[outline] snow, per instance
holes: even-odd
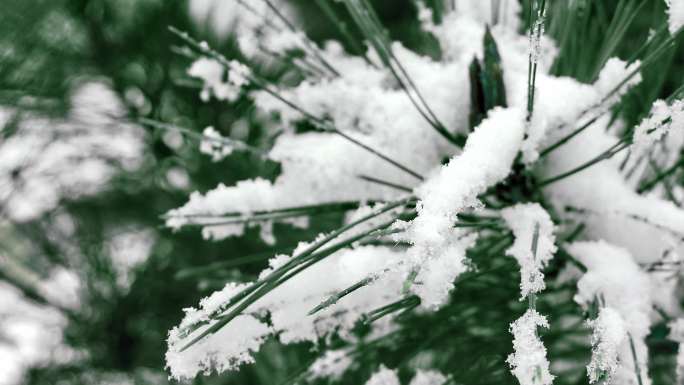
[[[234,60],[230,61],[227,71],[227,79],[224,81],[226,70],[222,64],[217,60],[212,58],[200,57],[192,63],[187,72],[191,77],[199,78],[204,83],[201,91],[200,96],[203,101],[208,101],[212,95],[217,99],[231,102],[236,100],[240,94],[241,87],[247,84],[250,76],[250,71],[245,65]]]
[[[228,187],[221,184],[204,196],[196,192],[191,194],[189,202],[180,209],[171,210],[167,215],[166,225],[171,228],[177,229],[187,224],[199,221],[206,225],[202,232],[205,239],[220,239],[230,235],[243,235],[246,223],[237,223],[225,224],[225,218],[211,218],[224,214],[238,214],[245,216],[256,211],[269,210],[274,208],[273,202],[277,195],[270,181],[258,178],[253,180],[241,181],[234,187]],[[211,226],[212,222],[222,224],[215,226]]]
[[[416,194],[420,200],[418,206],[418,217],[412,221],[408,230],[418,255],[439,255],[441,247],[445,246],[449,235],[453,233],[452,227],[458,213],[467,208],[478,206],[477,196],[485,191],[489,187],[502,180],[509,174],[511,165],[522,141],[524,128],[522,111],[515,109],[508,109],[498,108],[491,111],[487,119],[482,122],[469,137],[462,154],[455,156],[447,165],[442,167],[430,178],[416,189]]]
[[[213,161],[217,162],[230,155],[235,147],[230,145],[228,140],[221,135],[217,130],[210,126],[204,129],[202,139],[200,143],[200,152],[211,155]]]
[[[546,318],[534,310],[530,309],[517,320],[511,324],[510,330],[514,337],[513,341],[514,353],[508,356],[507,362],[511,367],[513,375],[517,378],[520,385],[549,385],[553,383],[554,376],[549,372],[549,362],[546,356],[547,352],[545,347],[537,334],[537,327],[550,328]]]
[[[678,349],[676,361],[676,372],[677,384],[681,384],[684,379],[684,348],[682,345],[684,342],[684,319],[679,318],[674,321],[670,323],[670,332],[669,339],[678,342]]]
[[[14,287],[0,280],[0,359],[2,363],[2,374],[0,378],[0,385],[18,385],[24,383],[24,374],[33,367],[45,366],[57,360],[61,362],[68,362],[76,357],[76,353],[65,345],[62,333],[67,324],[67,319],[64,314],[52,307],[41,306],[24,297]],[[64,280],[63,273],[56,273],[54,279],[41,282],[44,290],[50,288],[58,290],[64,284],[57,281]]]
[[[247,1],[248,7],[244,6],[237,0],[190,0],[188,4],[188,11],[191,18],[197,25],[210,30],[220,40],[226,39],[233,31],[237,36],[251,43],[241,42],[240,48],[249,56],[256,50],[256,43],[252,43],[259,37],[263,38],[277,37],[278,33],[265,27],[267,20],[273,21],[274,17],[273,12],[269,10],[264,1]],[[294,12],[287,1],[275,0],[269,0],[283,13],[292,20]]]
[[[419,199],[416,218],[405,225],[406,229],[406,238],[412,245],[408,252],[411,259],[409,265],[422,267],[417,280],[424,283],[415,290],[422,300],[421,305],[435,309],[447,299],[455,278],[466,269],[464,265],[465,252],[474,242],[474,237],[465,237],[462,231],[454,230],[453,225],[457,219],[457,214],[466,209],[480,206],[476,196],[507,176],[515,156],[519,150],[524,131],[523,114],[519,109],[493,109],[486,120],[481,123],[469,137],[462,153],[451,159],[449,163],[438,170],[415,191]]]
[[[255,362],[252,353],[258,350],[267,335],[271,333],[271,329],[267,325],[248,315],[239,315],[228,324],[213,334],[211,338],[203,339],[190,347],[186,350],[182,351],[184,340],[180,338],[180,330],[176,328],[170,331],[168,339],[169,348],[166,354],[167,365],[172,377],[178,380],[194,378],[198,373],[209,374],[213,370],[219,373],[229,370],[236,370],[240,365]],[[192,338],[214,324],[212,322],[190,334],[187,338]]]
[[[618,101],[625,94],[632,88],[640,83],[642,79],[640,72],[636,72],[636,74],[623,83],[623,80],[639,69],[641,63],[637,60],[631,63],[627,63],[619,58],[611,57],[605,64],[599,74],[598,78],[594,84],[603,98],[603,105],[612,105]],[[615,90],[614,96],[609,94]]]
[[[307,313],[332,295],[371,275],[381,272],[403,255],[386,247],[364,246],[339,251],[296,275],[248,307],[243,314],[216,333],[208,336],[185,351],[180,351],[182,346],[211,325],[213,320],[186,337],[182,332],[193,325],[199,325],[209,320],[211,315],[221,314],[231,310],[223,305],[248,285],[228,283],[225,288],[202,300],[199,309],[185,309],[186,315],[181,324],[170,332],[168,340],[167,365],[173,377],[178,379],[191,378],[200,373],[209,373],[212,368],[218,371],[235,370],[242,364],[252,362],[252,353],[256,351],[267,336],[277,333],[278,338],[283,344],[305,341],[314,342],[334,331],[338,331],[343,338],[352,339],[350,332],[361,315],[395,300],[401,293],[404,277],[397,274],[385,275],[383,279],[363,287],[353,294],[342,298],[334,305],[311,316]],[[259,275],[261,279],[290,260],[291,256],[279,255],[270,260],[270,266]],[[259,313],[269,311],[272,326],[267,326],[248,314]],[[377,322],[379,328],[386,327],[392,322],[389,317]],[[309,246],[303,243],[295,250],[294,255]]]
[[[505,252],[517,260],[521,270],[521,300],[528,296],[537,294],[545,288],[544,275],[542,270],[549,262],[556,250],[554,231],[554,225],[548,213],[537,203],[530,204],[520,204],[506,208],[501,211],[501,216],[513,232],[515,239],[513,245]],[[549,370],[550,363],[546,357],[546,349],[537,333],[537,327],[549,328],[549,324],[546,318],[530,306],[524,315],[511,324],[510,330],[514,337],[513,343],[514,351],[507,359],[513,374],[521,385],[544,384],[552,384],[554,377]]]
[[[652,149],[657,142],[663,141],[664,137],[669,136],[674,136],[676,141],[672,147],[677,148],[681,147],[682,143],[682,131],[684,131],[684,101],[678,99],[669,106],[664,100],[656,100],[653,105],[649,116],[643,119],[641,123],[635,128],[632,149],[636,157]]]
[[[619,167],[624,158],[620,156],[608,159],[560,181],[546,187],[545,192],[553,201],[556,208],[568,218],[576,218],[585,223],[588,233],[596,240],[601,239],[627,248],[639,263],[651,263],[656,261],[670,249],[670,245],[684,234],[684,211],[673,203],[654,195],[639,195],[620,172]],[[606,119],[602,119],[556,151],[548,158],[543,176],[554,176],[572,169],[592,159],[617,143],[617,137],[605,131]],[[682,245],[677,242],[677,250],[681,250]],[[574,212],[565,209],[574,208]],[[639,238],[632,235],[640,234]]]
[[[400,296],[404,277],[398,273],[385,275],[382,280],[378,280],[341,299],[334,305],[308,317],[308,312],[332,295],[370,276],[377,274],[393,264],[402,257],[402,252],[386,248],[371,246],[364,246],[353,249],[343,250],[310,267],[286,282],[256,303],[255,308],[269,309],[274,327],[281,332],[278,337],[283,344],[304,341],[314,342],[335,330],[344,338],[351,338],[350,332],[359,318],[369,311],[394,301]],[[378,327],[391,322],[391,317],[379,320]]]
[[[539,159],[539,150],[542,150],[569,132],[565,130],[556,129],[567,122],[577,121],[582,111],[586,110],[599,101],[599,96],[597,90],[590,86],[581,84],[572,79],[564,77],[557,78],[538,73],[536,83],[535,102],[533,118],[527,128],[526,138],[522,146],[523,161],[527,164],[532,164]],[[524,86],[522,78],[518,75],[517,81],[520,87]],[[559,99],[559,95],[563,95],[563,100]],[[521,94],[518,98],[527,96]],[[521,99],[517,103],[524,103]],[[581,125],[581,120],[576,123]]]
[[[470,266],[465,254],[478,237],[477,231],[453,227],[459,213],[476,213],[484,207],[477,197],[508,177],[518,156],[536,180],[543,181],[572,170],[614,146],[628,129],[620,120],[611,123],[607,111],[641,80],[638,61],[629,64],[618,58],[609,58],[594,84],[583,84],[571,78],[548,75],[558,48],[544,33],[538,40],[520,33],[520,4],[515,1],[496,2],[501,8],[493,11],[491,1],[457,0],[442,24],[435,25],[428,10],[419,4],[421,26],[438,40],[442,54],[440,61],[416,54],[395,41],[391,49],[448,131],[469,135],[462,151],[444,140],[416,110],[393,76],[380,66],[371,66],[359,57],[348,56],[338,42],[326,42],[319,54],[341,71],[339,76],[310,77],[300,82],[272,85],[271,89],[298,109],[260,89],[247,93],[270,126],[277,127],[279,135],[265,156],[281,165],[281,173],[272,181],[256,178],[193,193],[185,205],[168,213],[167,226],[174,228],[198,224],[206,238],[215,240],[243,234],[246,226],[260,226],[264,241],[273,242],[272,225],[278,221],[307,225],[307,216],[225,223],[227,219],[245,219],[259,212],[338,202],[359,202],[360,208],[345,213],[346,225],[378,208],[366,202],[392,202],[406,197],[406,192],[358,178],[365,175],[403,186],[417,198],[417,217],[409,222],[395,221],[393,240],[407,242],[410,247],[358,246],[339,251],[305,269],[253,303],[243,313],[248,338],[230,347],[218,347],[220,339],[230,340],[237,329],[206,337],[205,345],[194,350],[190,367],[182,368],[179,333],[170,334],[170,368],[184,378],[209,370],[215,361],[217,370],[236,370],[240,363],[249,362],[266,335],[275,335],[281,343],[314,342],[336,330],[343,339],[352,340],[349,330],[365,312],[398,300],[408,290],[420,298],[423,310],[436,310],[448,300],[456,279]],[[619,383],[633,383],[634,371],[622,331],[633,337],[641,367],[647,367],[644,338],[648,332],[652,303],[674,303],[674,288],[642,272],[637,263],[653,263],[665,255],[683,254],[684,211],[664,198],[660,189],[646,195],[635,192],[647,170],[628,178],[620,167],[622,163],[633,166],[625,151],[543,188],[543,204],[521,204],[502,209],[500,214],[516,238],[507,252],[521,267],[521,298],[541,292],[546,286],[543,270],[556,251],[555,226],[545,208],[561,223],[584,223],[583,241],[572,244],[567,251],[589,269],[579,280],[576,301],[585,306],[600,297],[604,303],[598,318],[589,322],[594,331],[592,360],[588,368],[592,382],[598,372],[610,372]],[[474,56],[482,57],[482,39],[488,23],[501,54],[508,108],[494,108],[472,133],[468,124],[470,89],[467,69]],[[508,361],[521,384],[552,384],[553,378],[537,329],[550,327],[545,317],[531,309],[511,325],[514,349]],[[673,164],[684,141],[680,102],[667,106],[658,101],[651,116],[635,129],[633,153],[653,154],[661,168]],[[236,30],[241,51],[248,57],[261,55],[259,50],[277,47],[280,52],[302,47],[303,34],[280,28],[277,33],[265,27],[263,18],[252,15],[240,20]],[[189,71],[204,81],[203,97],[235,98],[250,74],[235,63],[224,82],[224,70],[208,59],[199,59]],[[335,129],[414,169],[424,180],[411,176],[331,131],[298,133],[295,128],[311,116],[328,121]],[[192,325],[229,310],[222,306],[244,286],[230,286],[202,301],[200,310],[188,309],[182,325]],[[313,377],[322,372],[338,377],[350,363],[342,350],[326,353],[311,369]],[[531,122],[526,122],[528,60],[538,64],[534,113]],[[372,282],[310,317],[306,313],[337,292],[370,277]],[[292,255],[276,255],[258,277],[262,279],[291,261],[312,243],[302,243]],[[399,384],[396,372],[383,367],[369,380],[370,384]],[[555,151],[541,156],[543,151],[595,117],[596,121]],[[349,234],[358,234],[392,218],[397,209],[354,228]],[[413,384],[441,384],[446,379],[442,375],[418,372]],[[201,146],[217,160],[233,150],[207,141]],[[391,316],[378,320],[373,334],[392,329]],[[249,314],[269,314],[272,324],[263,325]],[[672,123],[659,125],[664,115],[672,115]],[[536,256],[532,252],[532,241],[538,231]],[[207,130],[204,137],[220,138],[215,131]],[[268,10],[255,4],[256,13],[268,14]],[[371,62],[378,62],[377,54],[368,52]]]
[[[577,284],[578,289],[575,299],[579,304],[586,305],[599,298],[608,307],[612,308],[624,321],[624,328],[632,339],[634,344],[638,363],[640,368],[648,368],[648,351],[645,341],[646,336],[650,333],[652,301],[650,291],[643,288],[649,288],[649,278],[639,267],[627,250],[610,244],[604,241],[594,241],[590,242],[575,242],[567,247],[568,252],[588,269]],[[635,384],[635,368],[629,341],[625,339],[619,348],[619,358],[620,366],[615,372],[614,376],[616,383],[626,383]],[[642,371],[641,376],[645,384],[651,384],[646,372]]]
[[[370,378],[364,385],[401,385],[396,371],[387,368],[382,365]]]
[[[529,55],[531,63],[535,64],[539,63],[542,52],[542,48],[541,37],[544,33],[545,27],[545,18],[542,16],[535,21],[531,29],[531,33],[529,34],[530,44],[530,50]]]
[[[228,34],[236,18],[239,5],[237,1],[198,0],[192,0],[188,2],[188,10],[191,17],[197,23],[210,27],[217,36],[224,36]]]
[[[278,90],[281,95],[316,116],[330,116],[337,128],[422,173],[429,173],[444,155],[452,156],[455,152],[416,112],[403,91],[388,86],[387,73],[369,66],[361,59],[345,55],[337,43],[329,42],[322,53],[328,61],[333,62],[345,69],[339,78],[303,82],[295,87]],[[338,200],[392,199],[397,197],[396,191],[359,180],[356,175],[365,174],[411,187],[415,186],[415,180],[334,135],[313,133],[304,135],[285,133],[279,137],[269,157],[281,163],[284,172],[275,182],[273,195],[279,197],[279,208]],[[458,16],[471,23],[443,23],[451,30],[435,32],[443,43],[470,30],[477,38],[462,41],[469,49],[455,49],[444,62],[435,62],[411,52],[397,43],[393,44],[393,51],[411,75],[441,121],[454,132],[466,132],[469,91],[467,71],[458,70],[467,66],[474,53],[481,51],[481,40],[484,30],[477,18],[492,16],[488,8],[472,14]],[[502,5],[511,8],[502,13],[502,26],[494,32],[497,38],[506,40],[500,47],[504,61],[525,67],[515,70],[521,73],[526,71],[526,39],[515,32],[516,14],[520,11],[512,5]],[[277,112],[286,128],[301,118],[301,114],[264,92],[254,92],[253,96],[257,105],[263,110]],[[223,231],[217,226],[213,226],[204,233],[213,239],[241,233],[230,225]],[[458,5],[464,10],[476,6],[475,2]],[[183,213],[191,214],[199,209],[182,208]],[[229,189],[218,188],[227,194]],[[299,148],[308,148],[304,154]]]
[[[520,204],[501,210],[502,217],[513,231],[515,238],[514,244],[505,253],[514,257],[517,261],[521,269],[521,295],[523,299],[530,294],[537,293],[545,288],[543,269],[551,259],[556,250],[554,231],[554,225],[548,214],[540,205],[536,204]],[[532,246],[534,242],[535,232],[537,236],[536,243],[536,254],[533,254]]]
[[[80,277],[73,271],[60,266],[52,268],[46,279],[40,281],[36,284],[38,292],[52,304],[59,306],[64,309],[75,310],[79,308],[81,304],[80,298],[81,282]]]
[[[346,55],[338,43],[328,42],[322,54],[326,59],[344,69],[340,77],[331,79],[307,80],[294,87],[278,88],[279,94],[315,116],[328,116],[337,129],[397,160],[424,175],[430,173],[445,155],[451,157],[457,153],[417,112],[404,92],[394,87],[386,72],[370,66],[360,58]],[[275,207],[280,208],[335,201],[397,199],[398,193],[392,189],[361,180],[356,176],[368,175],[412,188],[416,186],[416,180],[371,154],[335,135],[324,133],[293,134],[291,127],[303,117],[300,113],[263,91],[256,91],[250,95],[261,110],[277,113],[286,131],[280,135],[267,157],[281,163],[282,173],[274,183],[273,194],[278,200]],[[436,62],[413,53],[397,43],[393,44],[393,51],[411,76],[441,121],[454,132],[467,133],[469,86],[466,68],[474,53],[481,51],[481,41],[484,30],[481,25],[474,22],[456,24],[444,38],[470,30],[479,37],[462,42],[470,48],[453,52],[446,61]],[[517,68],[510,74],[526,73],[526,39],[514,33],[511,29],[502,27],[500,31],[494,31],[496,37],[506,41],[500,45],[503,61]],[[251,191],[219,186],[216,190],[227,194],[223,202],[231,202],[231,198]],[[199,198],[193,194],[193,202],[179,210],[185,214],[206,213],[197,204]],[[230,227],[223,235],[216,225],[207,231],[214,240],[227,235],[240,233]],[[218,215],[228,212],[239,212],[239,206],[211,212]],[[509,112],[508,119],[516,112]],[[268,210],[265,204],[260,210]]]
[[[123,291],[127,291],[133,280],[135,268],[147,260],[156,239],[156,234],[152,229],[146,228],[117,228],[108,234],[108,239],[107,246],[113,267],[116,273],[116,282],[118,287]]]
[[[422,370],[418,369],[408,385],[442,385],[447,382],[447,378],[440,372],[433,370]],[[399,385],[400,383],[396,370],[391,370],[381,365],[380,367],[364,385]]]
[[[485,25],[491,26],[494,37],[503,56],[510,56],[513,52],[519,56],[520,63],[527,67],[529,48],[529,41],[527,37],[519,34],[521,5],[514,1],[499,1],[498,20],[491,20],[497,13],[492,11],[492,2],[476,0],[457,0],[456,5],[456,10],[445,15],[443,23],[436,25],[429,23],[423,23],[423,27],[438,39],[443,53],[447,59],[471,60],[474,55],[481,56],[482,52],[482,44],[472,44],[481,42],[485,29]],[[542,36],[540,43],[541,57],[540,68],[548,68],[553,58],[554,44],[548,37]]]
[[[341,349],[339,350],[333,350],[327,351],[311,365],[308,371],[310,379],[320,379],[339,380],[346,370],[352,365],[353,361],[349,356],[347,351]]]
[[[629,64],[617,58],[610,58],[599,73],[599,77],[593,85],[582,84],[573,79],[565,77],[556,78],[543,73],[538,73],[536,82],[537,88],[535,95],[534,117],[528,129],[527,137],[523,146],[523,158],[526,164],[531,164],[539,159],[539,150],[545,148],[563,138],[591,119],[606,112],[606,107],[612,105],[631,89],[640,83],[642,78],[638,72],[623,84],[619,84],[640,66],[639,60]],[[513,85],[516,90],[526,87],[526,76],[521,73],[516,73],[511,77],[505,76],[507,86]],[[508,93],[509,103],[523,105],[526,101],[526,92]],[[569,153],[584,152],[579,148],[573,148]],[[577,140],[575,137],[569,144]],[[552,154],[557,157],[557,151]],[[593,152],[593,157],[599,154]]]
[[[442,306],[448,301],[450,292],[454,287],[454,283],[457,277],[467,270],[468,267],[465,262],[465,254],[467,249],[475,245],[476,235],[473,234],[459,238],[454,236],[451,241],[447,241],[441,252],[433,257],[426,260],[420,267],[417,275],[415,281],[422,284],[412,285],[412,292],[421,298],[421,307],[434,310]]]
[[[676,374],[677,382],[678,384],[682,383],[683,380],[684,382],[684,348],[682,348],[682,344],[680,343],[678,347],[678,351],[676,361],[677,368],[676,369]]]
[[[223,303],[247,286],[229,283],[223,289],[202,300],[199,309],[190,308],[185,309],[186,315],[182,323],[169,332],[168,341],[168,350],[166,354],[166,361],[172,377],[178,380],[194,378],[199,373],[207,374],[214,370],[218,373],[228,370],[235,370],[242,364],[253,362],[252,353],[256,352],[265,339],[272,331],[270,327],[250,315],[240,315],[231,322],[209,338],[203,339],[187,349],[183,350],[185,343],[200,334],[217,321],[210,321],[210,316],[220,310]],[[185,333],[194,325],[202,325],[189,334]],[[228,339],[232,343],[224,343]]]
[[[589,382],[593,384],[605,377],[605,383],[610,383],[613,375],[618,368],[619,362],[618,355],[623,344],[627,339],[627,333],[623,319],[617,311],[609,307],[604,307],[600,309],[598,317],[596,319],[588,321],[588,325],[592,328],[592,356],[591,361],[587,366],[587,370],[589,377]]]
[[[448,379],[445,375],[438,371],[434,370],[421,370],[419,369],[411,380],[409,385],[442,385],[446,383]]]

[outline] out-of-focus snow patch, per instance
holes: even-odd
[[[446,376],[440,372],[435,370],[418,370],[408,385],[441,385],[445,384],[448,380]]]
[[[66,317],[59,311],[54,308],[35,304],[26,298],[14,287],[0,280],[0,360],[1,364],[0,377],[0,385],[18,385],[22,383],[25,372],[33,367],[47,365],[55,361],[66,363],[79,357],[78,353],[64,345],[62,337],[62,332],[67,322]],[[47,281],[44,286],[57,290],[56,282]],[[64,279],[63,273],[58,273],[57,282]]]
[[[670,33],[673,35],[684,25],[684,0],[665,0],[668,7],[667,14],[668,12],[668,25]]]
[[[272,52],[281,52],[280,49],[296,46],[301,42],[300,37],[293,37],[294,32],[287,29],[278,18],[273,10],[269,8],[265,1],[244,1],[244,5],[237,0],[189,0],[188,9],[191,19],[199,26],[207,27],[214,36],[220,39],[226,39],[233,31],[237,35],[240,48],[247,56],[253,56],[263,47]],[[291,21],[296,21],[296,16],[294,11],[287,1],[279,0],[270,0],[277,10]]]
[[[400,385],[399,377],[396,370],[391,370],[385,367],[386,366],[382,366],[374,373],[373,373],[365,385]]]
[[[320,379],[339,380],[346,370],[350,367],[353,362],[348,352],[342,349],[328,351],[315,361],[309,368],[309,378],[314,379]]]
[[[81,280],[75,272],[61,267],[56,267],[51,272],[47,279],[40,282],[38,286],[39,292],[49,301],[63,308],[70,309],[77,309],[80,305],[80,300]]]
[[[80,85],[71,96],[72,108],[65,119],[50,119],[33,115],[24,115],[18,123],[17,132],[0,142],[0,202],[11,219],[18,221],[29,221],[56,207],[62,199],[70,199],[93,194],[101,190],[119,169],[132,170],[140,165],[143,155],[143,130],[122,120],[125,110],[115,93],[105,83],[91,82]],[[0,124],[7,124],[17,111],[0,107]]]
[[[115,228],[109,238],[108,242],[109,254],[114,268],[117,274],[116,280],[119,288],[126,291],[129,288],[132,281],[132,275],[134,268],[144,262],[148,257],[155,240],[155,233],[152,229],[140,228]]]

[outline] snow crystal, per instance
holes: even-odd
[[[200,58],[195,61],[187,71],[188,75],[199,78],[203,81],[203,88],[200,95],[202,100],[208,101],[213,91],[215,95],[223,95],[223,76],[224,70],[221,64],[217,60],[206,58]],[[217,98],[222,99],[222,97],[217,96]]]
[[[208,321],[212,315],[220,311],[223,305],[231,299],[235,295],[248,286],[244,284],[237,284],[232,282],[225,285],[224,288],[213,293],[208,297],[203,298],[200,302],[200,309],[190,308],[184,309],[186,315],[178,329],[184,329],[200,322]]]
[[[640,72],[635,72],[640,65],[639,60],[629,64],[617,58],[610,58],[603,67],[596,82],[592,85],[583,84],[569,77],[554,77],[543,73],[543,67],[537,74],[534,112],[533,119],[528,126],[525,141],[522,148],[524,163],[531,164],[539,158],[538,150],[544,146],[556,143],[590,120],[604,113],[627,92],[642,81]],[[520,91],[507,93],[509,102],[513,105],[522,105],[526,103],[527,91],[522,91],[527,86],[526,77],[523,73],[510,71],[504,73],[507,86]],[[506,57],[506,50],[501,50],[504,62],[511,60]],[[515,67],[519,72],[522,65],[518,63]],[[635,71],[631,79],[626,79]]]
[[[598,317],[594,320],[590,320],[588,324],[593,330],[591,339],[592,347],[592,356],[591,361],[587,366],[590,384],[605,378],[605,383],[610,383],[612,378],[618,367],[619,362],[618,355],[623,345],[627,340],[627,333],[625,328],[624,321],[619,313],[615,310],[609,307],[604,307],[600,309]]]
[[[533,309],[529,309],[526,313],[517,320],[511,324],[510,330],[514,337],[513,343],[514,351],[507,359],[514,375],[518,380],[521,385],[548,385],[552,384],[554,377],[549,370],[549,362],[546,356],[547,351],[537,334],[537,327],[550,328],[547,319]]]
[[[536,204],[520,204],[502,210],[501,215],[515,235],[515,242],[505,253],[516,258],[521,269],[521,294],[523,299],[532,293],[537,293],[545,288],[543,269],[551,259],[556,250],[554,231],[554,225],[548,214],[540,205]],[[537,232],[536,247],[536,254],[533,255],[532,246],[534,242],[535,232]]]
[[[405,177],[390,166],[338,136],[320,133],[310,133],[295,136],[280,135],[269,157],[282,163],[282,173],[273,183],[260,179],[241,181],[234,186],[220,185],[203,195],[196,193],[191,194],[189,202],[179,209],[169,212],[168,226],[179,227],[191,223],[181,217],[204,215],[219,216],[237,212],[246,215],[254,212],[334,202],[363,201],[370,200],[382,201],[398,199],[402,193],[384,186],[364,181],[358,178],[359,174],[378,176],[401,183],[402,179],[406,181]],[[206,235],[214,239],[220,239],[226,235],[225,230],[232,230],[229,234],[241,234],[242,225],[219,226],[211,225],[211,221],[207,219],[201,221],[210,225],[204,229]]]

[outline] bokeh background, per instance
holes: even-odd
[[[199,153],[197,140],[181,133],[138,124],[141,118],[151,118],[200,132],[211,125],[224,135],[267,147],[272,133],[246,99],[230,105],[217,101],[201,102],[198,84],[185,74],[191,59],[185,56],[180,42],[167,28],[173,26],[207,42],[228,57],[239,55],[232,34],[234,0],[2,0],[0,14],[0,385],[36,384],[169,384],[164,366],[166,332],[180,321],[183,307],[195,306],[199,299],[231,280],[249,280],[264,267],[267,258],[340,223],[337,214],[318,215],[307,230],[276,226],[277,246],[264,244],[254,229],[243,237],[214,242],[204,241],[197,228],[175,232],[163,227],[162,213],[183,204],[190,193],[256,176],[272,179],[278,174],[278,165],[241,152],[216,162]],[[258,363],[228,375],[198,378],[196,384],[285,384],[316,355],[308,345],[283,347],[271,342],[257,356]],[[393,38],[426,55],[439,55],[434,40],[420,31],[412,0],[375,0],[374,5]],[[635,122],[657,97],[670,94],[684,79],[684,53],[680,47],[662,59],[670,70],[644,73],[645,82],[630,98],[625,120]],[[279,3],[318,42],[338,38],[338,32],[312,0],[283,0]],[[654,19],[664,17],[664,1],[650,0],[628,30],[617,51],[620,57],[628,58],[648,34]],[[589,48],[568,46],[554,71],[589,82],[594,59]],[[587,13],[614,13],[616,1],[576,0],[585,5]],[[594,37],[608,26],[584,25],[576,33]],[[271,76],[279,76],[278,69],[270,66]]]

